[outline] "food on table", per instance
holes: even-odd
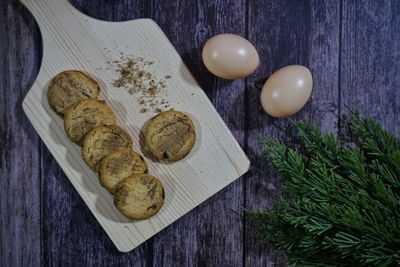
[[[118,184],[114,197],[114,203],[118,210],[127,217],[133,219],[146,219],[156,214],[164,204],[165,192],[161,182],[156,178],[147,174],[134,174],[134,175],[127,177]]]
[[[196,139],[195,128],[191,119],[185,114],[181,112],[173,110],[163,112],[151,119],[146,127],[145,136],[146,146],[149,151],[156,159],[168,161],[172,162],[177,161],[185,157],[190,152],[194,145]]]
[[[120,127],[116,125],[112,125],[106,126],[102,125],[94,128],[88,132],[85,136],[83,140],[82,152],[82,156],[87,165],[93,170],[96,171],[98,170],[98,163],[106,156],[113,152],[125,149],[132,149],[132,143],[131,139],[129,135],[125,130]]]
[[[50,107],[58,114],[62,116],[64,115],[64,110],[74,104],[84,99],[97,98],[99,94],[100,90],[98,83],[93,79],[91,77],[80,71],[74,70],[68,70],[60,73],[53,78],[50,82],[48,87],[47,96]]]
[[[247,40],[240,36],[232,34],[219,34],[208,40],[204,46],[202,53],[202,58],[206,68],[216,76],[227,79],[237,79],[245,77],[249,75],[255,71],[259,64],[259,56],[254,46]]]
[[[148,168],[146,163],[142,156],[130,149],[131,148],[114,152],[103,158],[99,164],[99,180],[102,185],[112,193],[114,193],[116,189],[117,184],[125,178],[134,174],[148,173]]]
[[[299,111],[307,102],[311,95],[313,84],[313,79],[310,70],[304,66],[296,65],[291,65],[280,69],[272,74],[270,78],[267,80],[262,89],[261,96],[261,103],[265,111],[270,115],[274,117],[287,117],[292,115]]]
[[[67,135],[73,142],[80,145],[82,144],[82,140],[86,133],[90,131],[93,128],[102,125],[112,125],[116,124],[116,120],[111,108],[107,105],[105,101],[101,101],[96,99],[87,99],[81,101],[70,107],[65,110],[64,117],[64,128]]]
[[[148,174],[148,167],[142,156],[132,150],[132,141],[128,133],[116,124],[116,119],[113,112],[106,102],[97,99],[100,90],[98,84],[83,72],[72,70],[59,73],[51,82],[48,89],[48,101],[53,110],[64,118],[64,127],[66,134],[74,143],[82,145],[81,152],[84,162],[93,170],[99,172],[99,182],[114,195],[114,205],[126,216],[133,219],[145,219],[157,214],[163,205],[165,196],[164,188],[158,179]],[[188,115],[172,110],[161,114],[150,121],[147,131],[148,144],[154,156],[163,160],[175,161],[184,157],[193,147],[195,140],[194,126]]]

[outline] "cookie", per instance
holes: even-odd
[[[114,203],[118,210],[127,217],[133,219],[146,219],[156,214],[160,210],[164,203],[165,195],[164,189],[160,181],[156,178],[147,174],[134,174],[134,175],[127,177],[118,184],[114,197]]]
[[[115,192],[117,184],[125,178],[134,174],[148,173],[148,168],[146,163],[142,156],[135,152],[130,149],[125,149],[123,150],[117,151],[110,154],[102,159],[99,164],[99,179],[101,184],[112,193],[116,193]]]
[[[158,160],[163,160],[172,162],[177,161],[185,157],[193,147],[196,137],[194,124],[188,116],[181,112],[171,110],[169,111],[163,112],[151,119],[146,127],[145,136],[146,147],[151,154]]]
[[[97,171],[98,169],[98,163],[106,156],[114,152],[119,151],[125,149],[132,149],[132,143],[131,139],[129,135],[125,130],[120,127],[116,125],[110,125],[108,126],[99,126],[94,128],[88,132],[85,136],[83,140],[83,144],[81,152],[83,158],[86,163],[92,170]]]
[[[58,114],[62,116],[64,115],[64,110],[69,107],[75,104],[84,99],[97,98],[99,94],[100,90],[98,83],[93,79],[91,77],[80,71],[74,70],[68,70],[60,73],[53,78],[50,82],[48,87],[47,96],[50,107]]]
[[[68,137],[75,143],[81,145],[84,135],[88,132],[93,128],[102,125],[112,125],[116,124],[116,120],[114,115],[112,111],[105,101],[101,101],[96,99],[87,99],[79,102],[69,108],[65,109],[64,118],[64,125],[65,131]]]

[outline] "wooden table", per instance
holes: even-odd
[[[303,64],[313,71],[314,89],[310,102],[293,118],[307,120],[328,131],[338,131],[341,116],[348,114],[348,108],[356,109],[382,122],[384,127],[400,136],[400,1],[310,1],[278,0],[260,1],[250,0],[168,1],[124,0],[70,1],[82,12],[102,20],[126,20],[145,17],[153,18],[168,36],[214,104],[252,162],[250,172],[130,253],[124,254],[118,252],[69,182],[22,112],[21,102],[38,72],[41,58],[41,40],[38,28],[31,16],[17,1],[3,0],[0,4],[0,45],[1,51],[0,82],[0,232],[0,266],[37,266],[41,265],[68,266],[273,266],[286,264],[284,255],[262,244],[255,224],[243,217],[242,208],[271,208],[280,194],[281,182],[269,163],[262,156],[262,148],[257,139],[257,133],[268,134],[285,139],[288,133],[288,119],[273,120],[264,113],[259,102],[259,88],[265,78],[280,67],[291,64]],[[225,32],[235,33],[246,37],[257,47],[262,63],[255,73],[246,79],[230,82],[219,79],[207,72],[201,61],[201,47],[210,36]]]

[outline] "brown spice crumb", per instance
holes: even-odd
[[[157,91],[157,87],[153,85],[149,87],[149,92],[151,96],[154,96],[155,95]]]
[[[137,97],[140,105],[141,105],[141,112],[146,112],[151,106],[154,112],[161,112],[161,105],[169,104],[165,97],[168,93],[164,90],[167,86],[164,79],[158,80],[154,73],[148,70],[145,66],[152,65],[156,62],[152,61],[145,61],[144,58],[125,55],[122,52],[120,58],[116,60],[109,61],[113,66],[118,74],[118,78],[114,80],[112,84],[116,87],[120,88],[121,87],[127,89],[128,93]],[[166,75],[165,79],[169,79],[171,75]],[[161,96],[163,101],[159,101]]]
[[[115,80],[113,83],[114,86],[117,87],[121,87],[123,83],[121,80]]]

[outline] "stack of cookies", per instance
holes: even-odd
[[[132,150],[132,141],[128,133],[122,128],[116,125],[115,115],[105,101],[98,100],[100,89],[98,83],[83,72],[72,70],[59,73],[50,83],[48,90],[48,101],[51,108],[64,119],[64,126],[66,134],[71,141],[82,147],[82,156],[84,161],[92,170],[98,173],[100,183],[114,195],[114,203],[120,212],[132,219],[146,219],[156,214],[163,205],[165,196],[164,189],[160,181],[156,178],[148,174],[147,164],[141,155]],[[181,158],[188,153],[187,149],[190,145],[184,145],[185,141],[176,140],[186,148],[182,149],[178,147],[167,151],[164,136],[172,131],[169,126],[164,128],[154,127],[148,136],[153,145],[150,150],[156,157],[173,160]],[[174,115],[181,135],[186,135],[188,128],[184,119]]]

